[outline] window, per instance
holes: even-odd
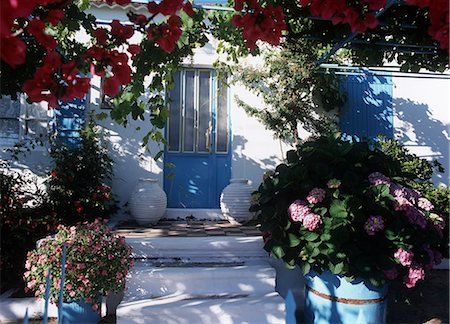
[[[0,146],[14,146],[18,141],[37,138],[47,135],[47,130],[49,118],[49,111],[46,104],[42,103],[36,103],[30,104],[26,102],[25,96],[19,95],[17,100],[12,100],[10,96],[4,96],[0,98]]]
[[[174,76],[174,88],[169,92],[170,110],[168,125],[168,152],[196,153],[227,153],[229,141],[228,108],[228,93],[226,85],[222,81],[217,80],[213,70],[205,69],[187,69],[177,72]]]

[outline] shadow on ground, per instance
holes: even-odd
[[[389,298],[387,321],[389,323],[424,323],[428,322],[433,324],[444,323],[449,323],[449,270],[433,270],[428,273],[425,281],[416,285],[414,289],[392,287]],[[404,299],[408,300],[405,303]]]

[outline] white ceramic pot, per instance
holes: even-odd
[[[251,185],[249,180],[245,179],[231,179],[229,185],[225,187],[221,195],[220,200],[220,205],[222,213],[230,222],[235,223],[245,223],[249,221],[254,218],[254,213],[249,211],[251,203],[251,193],[255,190]]]
[[[159,185],[157,179],[146,179],[140,178],[132,194],[129,205],[131,214],[139,225],[145,225],[156,224],[162,217],[166,211],[167,203],[167,197],[165,193]]]

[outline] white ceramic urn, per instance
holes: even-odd
[[[131,214],[139,225],[145,225],[156,224],[163,216],[166,210],[167,204],[167,197],[165,193],[159,185],[157,179],[148,179],[140,178],[131,196],[129,204]]]
[[[251,195],[254,189],[251,185],[250,181],[246,179],[231,179],[229,185],[225,187],[221,195],[220,200],[220,205],[223,216],[228,219],[232,223],[238,223],[242,224],[247,222],[253,219],[254,213],[249,211],[251,203]]]

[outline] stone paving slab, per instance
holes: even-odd
[[[131,220],[117,226],[115,232],[120,235],[131,238],[132,237],[166,237],[170,236],[183,237],[198,237],[221,236],[236,236],[241,237],[254,236],[258,236],[262,235],[257,224],[245,224],[247,225],[232,224],[226,220],[218,221],[203,221],[181,220],[162,220],[155,225],[147,227],[140,226],[135,222]]]

